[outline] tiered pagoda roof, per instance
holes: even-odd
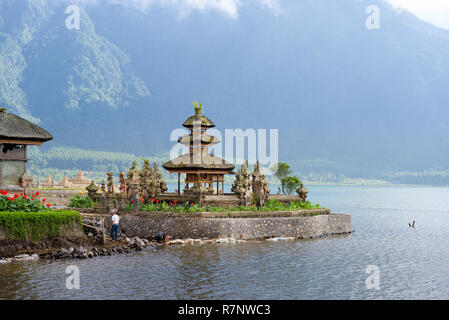
[[[187,119],[183,124],[184,127],[191,129],[195,126],[200,126],[203,128],[207,129],[215,127],[215,124],[207,117],[203,115],[202,114],[202,104],[198,105],[199,104],[195,105],[195,114]]]
[[[234,165],[217,156],[208,153],[208,146],[209,146],[222,142],[216,137],[205,134],[206,130],[215,126],[215,124],[207,117],[202,114],[202,105],[195,104],[195,114],[187,119],[182,125],[190,130],[190,133],[178,139],[179,143],[189,146],[189,153],[185,154],[163,164],[163,167],[170,172],[181,172],[198,171],[212,173],[233,173],[232,171],[235,167]]]

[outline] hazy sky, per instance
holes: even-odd
[[[207,13],[209,11],[217,11],[232,19],[239,19],[239,11],[242,6],[261,6],[277,15],[282,14],[282,4],[283,0],[106,0],[108,1],[136,7],[146,10],[154,6],[160,6],[173,7],[178,9],[181,16],[186,15],[193,11],[199,11]],[[449,0],[383,0],[388,2],[399,10],[407,10],[414,14],[419,18],[441,28],[449,29]],[[94,2],[98,3],[104,0],[70,0],[73,2],[78,2],[85,3]]]
[[[441,28],[449,29],[449,0],[386,0],[389,2],[395,7],[399,9],[403,9],[407,10],[411,12],[421,19],[425,21],[429,22]]]

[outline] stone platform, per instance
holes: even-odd
[[[121,228],[127,236],[154,239],[158,232],[163,232],[170,235],[172,239],[185,239],[189,238],[196,239],[233,238],[247,240],[280,237],[291,237],[303,239],[314,238],[338,234],[347,234],[352,232],[352,220],[350,215],[344,214],[331,214],[321,211],[329,209],[318,209],[316,210],[304,210],[288,212],[276,212],[250,213],[236,212],[227,217],[222,213],[218,214],[214,213],[182,214],[161,212],[125,214],[121,216]],[[110,217],[104,215],[106,228],[110,227]],[[90,218],[100,218],[100,215],[86,214]]]

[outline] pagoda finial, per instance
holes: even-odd
[[[194,105],[195,115],[199,115],[197,114],[201,115],[202,111],[202,107],[203,107],[202,103],[198,103],[198,101],[196,101],[192,103]]]

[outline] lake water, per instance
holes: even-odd
[[[0,299],[274,299],[449,299],[449,188],[419,187],[373,187],[311,186],[309,196],[312,201],[331,208],[336,213],[348,213],[352,215],[354,234],[311,240],[299,240],[284,242],[250,242],[234,244],[210,244],[199,246],[174,246],[151,248],[142,252],[83,260],[23,262],[0,266]],[[66,267],[74,264],[80,268],[80,290],[70,290],[66,288]],[[365,280],[371,275],[365,272],[369,264],[379,268],[379,290],[366,288]],[[416,227],[412,230],[407,224],[416,219]]]

